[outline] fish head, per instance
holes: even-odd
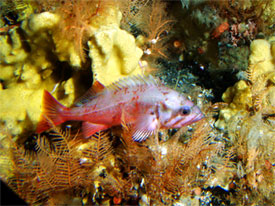
[[[179,93],[175,91],[171,91],[170,93],[165,96],[165,100],[164,101],[160,103],[159,110],[159,118],[160,124],[162,128],[180,128],[184,126],[189,125],[200,120],[205,117],[204,116],[203,114],[200,110],[198,106],[197,106],[191,101]]]

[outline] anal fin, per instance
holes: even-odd
[[[89,122],[83,122],[82,125],[82,131],[85,138],[87,138],[99,131],[107,129],[109,127],[106,125],[100,124],[96,124]]]

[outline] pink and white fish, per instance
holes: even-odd
[[[88,137],[101,130],[105,130],[113,126],[124,124],[130,125],[133,140],[140,142],[145,140],[159,129],[180,128],[198,121],[204,117],[200,109],[184,96],[178,92],[165,86],[151,76],[134,76],[136,77],[126,78],[121,80],[106,87],[97,82],[96,89],[90,89],[84,96],[80,102],[71,108],[66,107],[59,103],[48,91],[44,91],[41,119],[37,127],[37,134],[51,128],[50,120],[55,126],[67,121],[83,121],[82,126],[83,136]]]

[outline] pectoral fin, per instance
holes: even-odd
[[[138,118],[137,122],[133,125],[132,136],[133,140],[139,142],[141,142],[145,140],[151,135],[154,133],[158,126],[158,120],[156,117],[156,115],[145,115],[139,118]]]
[[[99,131],[107,129],[108,127],[107,125],[97,124],[96,124],[89,122],[83,122],[82,125],[82,131],[85,138],[87,138],[92,135]]]

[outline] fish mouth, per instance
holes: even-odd
[[[177,122],[178,123],[174,124],[174,128],[178,128],[186,126],[194,123],[204,118],[205,116],[204,114],[199,111],[198,113],[194,113],[191,118],[187,120],[185,119],[182,120]]]
[[[190,124],[194,123],[204,118],[205,117],[203,113],[201,111],[198,106],[194,106],[193,109],[193,113],[194,111],[193,116],[189,121]]]
[[[192,118],[191,123],[193,123],[198,121],[204,118],[205,117],[203,113],[198,113],[200,114],[195,115],[193,119]]]

